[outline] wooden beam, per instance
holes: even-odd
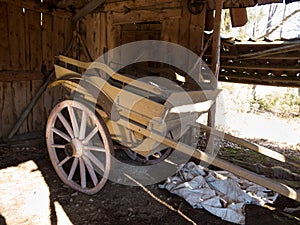
[[[248,64],[244,64],[238,65],[234,63],[230,64],[231,63],[223,63],[221,67],[222,68],[230,69],[235,70],[241,70],[245,71],[250,70],[260,71],[261,70],[273,72],[271,71],[286,71],[299,72],[300,70],[300,66],[275,66],[271,64],[266,66],[258,65],[253,64],[253,65]]]
[[[214,21],[213,33],[212,46],[212,64],[211,68],[213,73],[215,76],[216,80],[218,80],[218,76],[220,67],[220,55],[221,43],[220,36],[221,26],[222,14],[223,0],[217,0],[216,3],[216,7]],[[215,84],[215,88],[216,86],[218,84]]]
[[[23,8],[28,9],[35,11],[46,13],[51,11],[50,7],[46,3],[29,0],[0,0],[0,2],[2,2],[13,5]]]
[[[72,20],[74,26],[75,24],[76,26],[77,21],[78,21],[83,17],[90,13],[95,9],[101,5],[106,1],[104,0],[93,0],[83,7],[80,11],[76,13]]]
[[[5,82],[22,81],[38,80],[42,80],[44,79],[44,75],[41,72],[37,71],[0,71],[0,82]]]
[[[247,148],[254,151],[262,154],[269,157],[281,162],[290,164],[291,165],[295,167],[300,168],[300,161],[296,160],[293,159],[283,155],[284,154],[279,153],[265,147],[257,145],[245,140],[246,139],[239,138],[223,132],[213,129],[203,124],[200,124],[200,129],[203,129],[208,132],[231,142]],[[199,127],[198,123],[195,127]]]
[[[112,16],[112,25],[128,24],[135,23],[147,22],[156,21],[161,21],[166,18],[170,19],[181,18],[182,14],[182,8],[177,8],[173,9],[155,10],[137,10],[131,11],[127,13],[113,13]]]
[[[271,55],[284,53],[287,52],[296,51],[300,51],[300,43],[296,43],[296,44],[289,45],[275,48],[273,48],[266,50],[252,53],[244,54],[239,56],[240,59],[251,59],[258,58],[263,56],[267,56]]]
[[[212,87],[216,89],[218,85],[218,83],[217,85],[219,75],[220,67],[220,57],[221,41],[220,34],[221,30],[222,10],[223,4],[223,0],[217,0],[215,4],[216,4],[216,7],[214,21],[213,29],[212,46],[212,64],[211,68],[215,77],[216,78],[211,80]],[[210,127],[214,127],[215,125],[216,103],[214,103],[211,107],[208,113],[208,122],[207,122]],[[214,137],[207,134],[206,135],[207,139],[207,143],[212,142],[210,141],[214,142]],[[215,155],[215,153],[210,151],[212,151],[212,149],[207,148],[207,152],[212,155]]]

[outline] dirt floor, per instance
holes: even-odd
[[[10,146],[0,144],[0,224],[8,224],[12,225],[21,224],[31,225],[40,224],[44,225],[49,224],[77,224],[79,225],[86,224],[136,225],[147,224],[163,225],[172,224],[182,225],[191,223],[177,212],[171,210],[153,198],[140,187],[126,186],[108,181],[103,189],[97,194],[90,196],[76,192],[63,184],[58,177],[53,169],[45,146],[43,142],[34,141],[30,143],[26,143]],[[252,225],[263,224],[263,225],[300,224],[300,211],[290,214],[282,212],[285,207],[296,207],[300,204],[284,197],[279,197],[275,204],[263,208],[249,204],[246,208],[246,225]],[[168,191],[159,189],[157,185],[152,185],[145,187],[157,197],[183,213],[197,224],[206,225],[227,225],[231,224],[220,219],[201,209],[194,209],[182,199],[169,193]]]

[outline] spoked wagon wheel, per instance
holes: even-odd
[[[96,114],[86,106],[78,101],[70,100],[65,100],[54,107],[48,119],[46,130],[46,136],[47,146],[51,161],[58,175],[64,183],[76,190],[88,194],[93,194],[101,190],[107,180],[111,165],[111,156],[113,149],[112,141],[108,130],[103,119]]]

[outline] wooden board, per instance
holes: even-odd
[[[19,71],[0,71],[0,82],[8,82],[19,81],[36,80],[41,80],[45,77],[44,76],[41,72],[37,71],[33,72],[29,71],[17,70]]]
[[[37,71],[41,71],[43,53],[42,55],[42,35],[41,30],[42,32],[41,25],[41,14],[37,12],[26,10],[26,15],[28,12],[30,24],[29,30],[30,50],[30,70]]]
[[[32,125],[33,125],[32,129],[35,131],[39,131],[44,130],[45,118],[45,116],[43,108],[43,98],[39,98],[39,99],[36,104],[32,111]],[[32,96],[34,96],[38,89],[42,84],[42,81],[31,81],[32,89],[31,97]]]
[[[42,17],[42,64],[46,66],[46,69],[49,70],[53,67],[54,61],[54,59],[52,49],[55,44],[54,39],[53,41],[52,36],[53,18],[51,14],[48,14],[44,13]]]
[[[2,84],[3,89],[1,99],[1,105],[2,123],[1,130],[2,128],[2,134],[5,138],[7,136],[9,132],[12,128],[14,123],[15,123],[15,118],[13,113],[14,99],[12,88],[12,83],[10,82],[6,82]]]
[[[7,12],[7,4],[5,3],[0,2],[0,31],[1,29],[0,36],[0,54],[0,70],[5,69],[9,69],[8,66],[10,64],[9,42],[7,20],[8,17]]]
[[[112,22],[113,25],[125,24],[138,23],[156,21],[161,21],[166,18],[171,19],[180,18],[182,15],[182,9],[180,8],[176,8],[174,9],[166,9],[154,11],[148,10],[137,10],[131,11],[125,14],[123,13],[113,13]]]
[[[8,22],[8,23],[9,45],[10,67],[16,70],[19,69],[24,69],[25,67],[25,41],[23,37],[25,36],[24,23],[24,15],[22,11],[22,8],[10,5],[8,5],[7,8],[8,18],[7,16]]]
[[[13,112],[15,118],[19,118],[26,106],[28,101],[26,94],[24,94],[25,89],[26,91],[26,86],[27,82],[25,81],[21,81],[17,82],[12,82],[12,86],[14,99]],[[23,134],[29,131],[28,130],[27,124],[25,121],[20,128],[18,132],[18,134]]]

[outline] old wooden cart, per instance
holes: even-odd
[[[49,116],[46,131],[47,146],[51,160],[56,171],[62,181],[76,190],[89,194],[93,194],[101,190],[108,178],[111,170],[114,149],[113,140],[126,147],[132,158],[142,158],[149,163],[156,163],[163,160],[175,149],[180,152],[234,173],[239,176],[266,187],[290,198],[300,201],[300,194],[295,190],[285,185],[261,176],[201,151],[179,141],[190,127],[199,127],[212,134],[244,146],[273,158],[293,165],[300,168],[300,163],[268,149],[250,143],[246,141],[221,132],[196,122],[200,114],[208,111],[221,90],[182,91],[183,89],[176,85],[162,84],[158,85],[154,82],[137,80],[117,73],[104,64],[97,62],[90,63],[78,61],[64,56],[59,56],[59,61],[85,71],[85,76],[61,66],[56,66],[56,79],[50,86],[62,85],[72,92],[70,97],[56,105]],[[89,71],[98,71],[98,75]],[[166,87],[163,91],[161,87]]]

